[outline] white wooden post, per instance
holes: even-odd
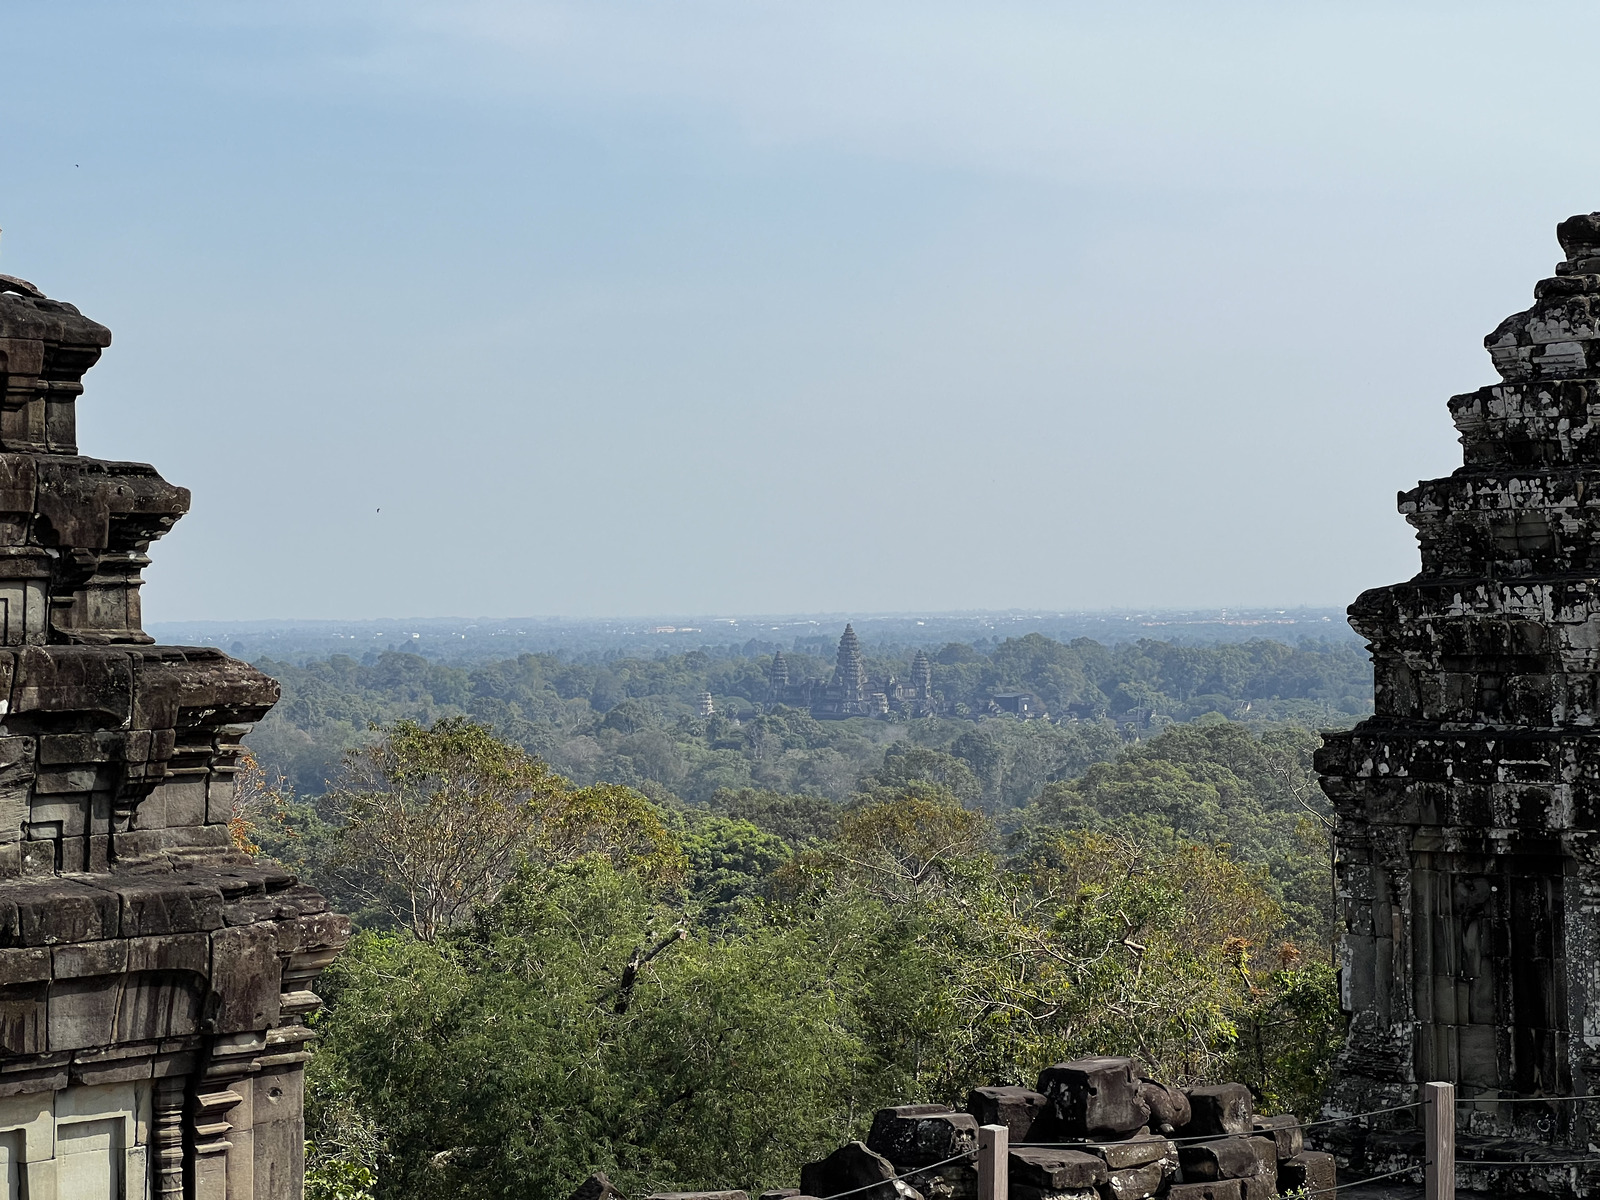
[[[1004,1125],[983,1125],[979,1130],[977,1171],[978,1179],[977,1200],[1008,1200],[1009,1129]]]
[[[1424,1085],[1423,1118],[1426,1156],[1425,1189],[1426,1200],[1455,1200],[1455,1085],[1447,1082],[1429,1082]]]

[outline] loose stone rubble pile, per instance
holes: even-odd
[[[1005,1125],[1009,1138],[1009,1200],[1260,1200],[1304,1190],[1332,1199],[1336,1180],[1333,1156],[1307,1148],[1300,1126],[1292,1116],[1257,1116],[1248,1088],[1238,1082],[1181,1090],[1151,1078],[1133,1057],[1098,1057],[1057,1064],[1042,1072],[1035,1091],[1015,1086],[979,1087],[970,1092],[965,1113],[939,1105],[906,1105],[878,1110],[865,1143],[855,1140],[801,1170],[800,1188],[763,1192],[760,1200],[808,1200],[854,1193],[864,1200],[973,1200],[977,1195],[976,1151],[980,1125]],[[749,1200],[743,1190],[652,1194],[644,1200]],[[579,1188],[571,1200],[599,1200],[620,1195],[602,1175],[595,1175]]]

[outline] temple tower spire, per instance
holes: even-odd
[[[843,690],[843,698],[847,700],[861,700],[865,698],[866,675],[858,637],[848,622],[839,643],[836,660],[835,685]]]
[[[1570,217],[1556,232],[1567,258],[1534,289],[1534,305],[1502,322],[1484,341],[1502,381],[1448,402],[1465,451],[1463,468],[1400,495],[1399,508],[1418,533],[1422,570],[1412,580],[1363,593],[1350,608],[1351,625],[1369,642],[1375,677],[1375,715],[1348,732],[1329,735],[1316,763],[1336,812],[1343,965],[1341,1002],[1351,1020],[1328,1096],[1329,1111],[1354,1112],[1412,1101],[1419,1080],[1454,1080],[1464,1100],[1600,1094],[1596,1032],[1600,1001],[1600,640],[1600,217],[1599,213]],[[1471,1132],[1583,1151],[1597,1135],[1588,1105],[1484,1105],[1472,1114]],[[1527,1177],[1554,1195],[1572,1193],[1560,1171]]]

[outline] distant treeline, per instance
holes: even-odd
[[[284,685],[283,701],[249,738],[258,756],[306,796],[320,792],[345,750],[369,738],[371,726],[465,714],[542,757],[575,782],[623,782],[653,795],[702,804],[718,791],[751,787],[845,799],[863,777],[882,768],[890,746],[915,745],[951,755],[971,773],[983,806],[994,811],[1021,806],[1052,780],[1073,778],[1169,723],[1216,712],[1235,720],[1285,722],[1311,727],[1347,725],[1371,710],[1370,666],[1360,646],[1347,641],[1303,641],[1294,647],[1271,639],[1205,648],[1148,640],[1108,647],[1086,638],[1063,643],[1034,634],[989,645],[947,644],[933,653],[933,687],[960,713],[980,714],[996,692],[1031,691],[1053,718],[1049,723],[1013,719],[819,722],[806,713],[766,704],[771,652],[695,651],[646,659],[530,655],[469,667],[449,666],[404,653],[388,652],[363,662],[341,655],[299,666],[267,659],[256,663]],[[833,656],[786,650],[790,678],[830,676]],[[878,656],[868,646],[866,667],[871,678],[908,677],[911,655]],[[718,714],[707,720],[696,715],[701,693],[711,692]]]

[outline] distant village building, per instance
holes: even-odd
[[[703,717],[709,717],[715,714],[715,707],[712,695],[709,691],[704,691],[699,695],[698,704],[698,716]]]
[[[816,719],[844,719],[852,717],[932,716],[939,708],[932,689],[932,665],[925,652],[919,649],[912,660],[909,683],[901,683],[894,674],[880,680],[868,680],[858,637],[848,623],[838,645],[835,670],[830,680],[814,679],[791,680],[788,663],[781,650],[775,654],[769,672],[768,703],[806,709]]]

